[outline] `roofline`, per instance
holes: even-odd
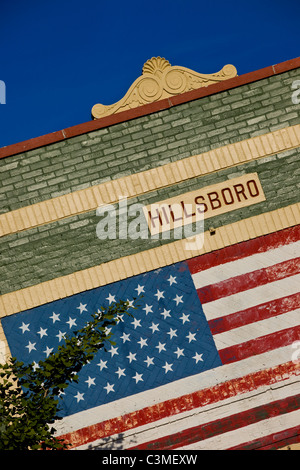
[[[154,113],[160,111],[168,109],[172,107],[208,96],[247,84],[292,70],[300,67],[300,57],[254,71],[217,83],[190,91],[165,99],[117,113],[109,116],[90,121],[47,134],[42,136],[33,138],[28,140],[0,148],[0,158],[4,158],[28,151],[90,132]]]

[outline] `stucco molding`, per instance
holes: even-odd
[[[144,64],[141,76],[136,79],[122,99],[112,105],[95,104],[92,109],[92,118],[97,119],[123,111],[145,105],[151,103],[203,87],[229,79],[237,76],[237,70],[233,65],[229,64],[225,65],[220,71],[212,74],[202,74],[181,66],[172,66],[166,58],[157,57],[153,57]]]

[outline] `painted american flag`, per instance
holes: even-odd
[[[108,346],[108,351],[99,351],[93,360],[83,368],[79,375],[79,383],[71,384],[60,398],[62,421],[57,422],[57,433],[79,449],[183,449],[187,450],[272,448],[300,438],[300,366],[298,361],[292,360],[293,346],[300,338],[300,225],[235,245],[186,261],[53,302],[3,319],[2,324],[12,355],[25,362],[37,362],[53,352],[64,339],[64,334],[83,326],[100,306],[108,306],[120,299],[132,302],[134,297],[141,296],[138,309],[133,311],[134,318],[126,317],[113,328],[115,345]]]

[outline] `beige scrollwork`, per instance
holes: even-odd
[[[229,64],[224,66],[219,72],[212,74],[201,74],[184,67],[176,66],[171,66],[168,60],[160,57],[153,57],[144,64],[141,76],[136,79],[122,99],[111,105],[95,104],[92,109],[92,117],[96,119],[150,103],[182,93],[235,77],[238,72],[234,66]]]

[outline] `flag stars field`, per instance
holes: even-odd
[[[180,264],[157,270],[151,274],[141,275],[131,280],[121,281],[103,288],[99,288],[71,297],[66,301],[44,308],[41,315],[38,308],[36,318],[24,315],[17,325],[19,337],[28,339],[22,347],[26,352],[29,361],[34,362],[38,368],[38,362],[57,350],[64,342],[66,335],[71,336],[75,328],[82,328],[89,320],[92,312],[101,313],[101,308],[109,307],[122,298],[127,304],[131,316],[122,313],[118,316],[116,324],[111,327],[105,327],[105,334],[110,336],[113,344],[106,343],[106,351],[100,349],[93,360],[84,366],[78,375],[78,383],[72,383],[72,387],[67,387],[60,396],[60,400],[67,405],[62,408],[62,414],[71,409],[75,413],[93,406],[108,403],[120,398],[180,379],[185,376],[198,373],[206,367],[205,356],[201,354],[201,330],[205,336],[205,342],[209,336],[209,330],[201,309],[200,303],[189,274]],[[215,358],[215,347],[213,341],[208,339],[208,349],[211,348]],[[134,299],[137,299],[137,309]]]

